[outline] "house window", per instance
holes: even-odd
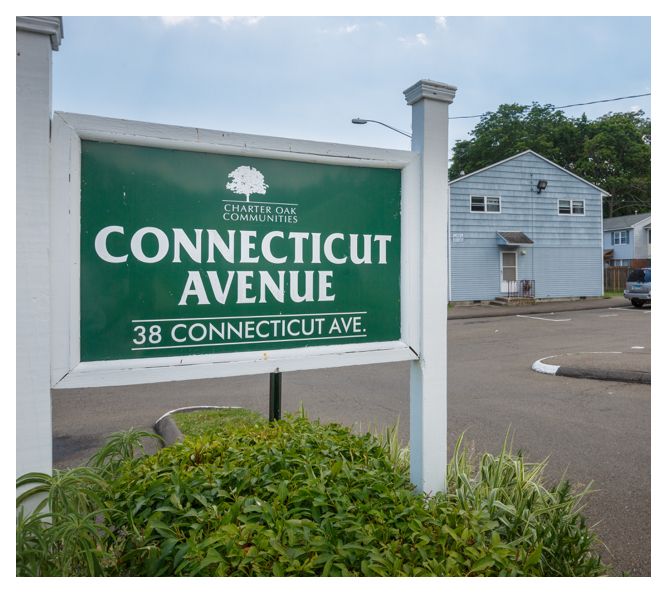
[[[612,241],[613,245],[618,245],[629,244],[629,230],[622,230],[620,231],[613,231],[612,236]]]
[[[499,213],[501,210],[500,197],[488,196],[470,196],[470,212],[484,212]]]
[[[558,201],[558,211],[559,215],[584,215],[585,213],[584,200],[566,200],[562,199]]]

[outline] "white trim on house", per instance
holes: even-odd
[[[534,151],[529,149],[513,156],[487,166],[483,168],[464,175],[456,179],[449,182],[450,185],[467,178],[500,165],[527,154],[531,154],[541,159],[582,182],[601,192],[602,196],[611,196],[611,194],[602,189],[590,182],[582,178],[570,171],[539,154]]]
[[[499,251],[500,259],[500,290],[503,294],[509,292],[509,282],[517,282],[519,277],[518,268],[519,261],[518,260],[518,255],[516,250],[508,250],[507,249]],[[514,266],[504,266],[504,254],[511,254],[514,258]],[[510,269],[514,269],[514,279],[508,281],[504,280],[504,272],[505,268]]]

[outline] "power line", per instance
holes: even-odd
[[[560,106],[555,106],[554,109],[562,109],[570,107],[579,106],[590,105],[600,103],[610,102],[622,100],[647,96],[651,96],[651,93],[646,93],[642,94],[638,94],[620,97],[616,98],[599,100],[579,103],[572,104]],[[449,118],[450,120],[457,119],[462,119],[477,118],[482,117],[486,114],[477,114],[479,115],[458,116]]]
[[[611,102],[626,99],[641,97],[646,96],[650,96],[652,93],[645,93],[643,94],[633,95],[611,99],[607,99],[601,100],[582,103],[577,103],[568,105],[558,106],[554,108],[558,108],[556,109],[578,106],[588,105],[598,103]]]

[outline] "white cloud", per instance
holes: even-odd
[[[334,29],[319,29],[319,32],[323,34],[337,34],[335,35],[350,34],[356,32],[360,28],[358,24],[347,24],[349,25],[344,25]]]
[[[167,26],[176,26],[182,24],[195,18],[191,16],[162,16],[158,18],[160,18],[163,24]]]
[[[446,29],[447,25],[447,17],[441,16],[436,16],[435,19],[436,27],[442,29]]]
[[[425,33],[417,33],[415,36],[407,38],[401,36],[398,40],[406,46],[414,46],[418,45],[425,46],[429,44],[429,40]]]
[[[213,24],[225,27],[235,23],[248,26],[256,25],[264,17],[254,16],[212,16],[207,18],[207,21]],[[160,19],[164,25],[171,27],[180,25],[194,21],[197,19],[201,19],[203,17],[183,16],[161,16]]]
[[[226,27],[230,25],[236,23],[251,26],[255,25],[261,21],[265,17],[257,16],[213,16],[209,17],[209,21],[214,24],[217,24]]]

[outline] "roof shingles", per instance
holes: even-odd
[[[642,221],[650,219],[651,215],[650,213],[643,213],[639,214],[630,215],[608,218],[603,220],[603,230],[607,231],[625,229],[629,228]]]

